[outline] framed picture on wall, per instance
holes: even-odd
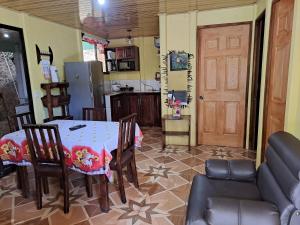
[[[188,68],[188,53],[182,52],[172,52],[170,55],[170,70],[172,71],[176,71],[187,70]]]

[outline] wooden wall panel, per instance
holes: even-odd
[[[155,36],[159,35],[159,24],[158,13],[166,13],[170,14],[187,12],[193,10],[203,10],[221,8],[253,4],[257,0],[168,0],[106,0],[105,6],[100,6],[96,0],[13,0],[0,0],[0,6],[10,8],[18,11],[22,11],[34,16],[40,17],[44,19],[80,29],[87,32],[107,38],[122,38],[128,36],[127,29],[132,29],[132,36]]]

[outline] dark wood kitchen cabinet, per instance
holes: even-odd
[[[125,98],[125,96],[121,95],[111,96],[111,113],[112,119],[113,121],[117,121],[121,118],[126,116],[129,115],[129,107],[128,103]]]
[[[118,119],[122,117],[120,111],[121,113],[121,99],[119,95],[117,96],[111,96],[111,112],[112,120],[115,121],[120,120]]]
[[[139,101],[140,106],[139,113],[138,113],[140,121],[140,124],[142,124],[142,126],[154,126],[154,119],[155,111],[154,98],[155,96],[151,94],[142,94],[138,97],[140,98],[140,103]]]
[[[111,97],[112,117],[112,121],[117,121],[121,118],[125,116],[133,113],[137,113],[137,123],[141,126],[161,126],[161,106],[160,93],[125,93]]]

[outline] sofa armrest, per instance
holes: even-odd
[[[233,180],[240,181],[245,181],[252,182],[256,180],[256,171],[255,167],[254,162],[253,162],[249,160],[224,160],[213,159],[205,161],[205,165],[206,175],[208,178],[219,179]]]
[[[205,215],[206,220],[208,224],[221,225],[263,225],[280,225],[280,217],[279,212],[275,205],[262,201],[242,200],[226,198],[208,198],[207,203],[207,207]]]

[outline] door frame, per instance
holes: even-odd
[[[263,53],[264,39],[265,35],[264,33],[266,9],[256,18],[255,23],[254,45],[253,56],[253,69],[252,76],[251,97],[250,112],[249,135],[249,148],[256,151],[257,149],[259,118],[259,111],[260,107],[259,104],[261,96],[260,92],[261,88],[261,82]],[[256,96],[257,100],[255,105],[253,100]],[[260,25],[264,25],[262,26],[263,32],[261,29]],[[257,88],[256,86],[257,83]]]
[[[260,155],[261,163],[264,162],[264,156],[266,148],[267,142],[265,142],[266,138],[266,134],[267,128],[266,130],[267,118],[267,112],[266,110],[268,106],[268,102],[267,101],[269,94],[270,74],[271,70],[270,72],[271,59],[270,57],[272,49],[273,43],[273,32],[275,24],[274,9],[275,11],[275,4],[279,2],[281,0],[272,0],[271,13],[270,24],[268,42],[267,62],[266,70],[265,87],[264,93],[263,116],[262,136],[261,145],[261,150]]]
[[[198,84],[200,77],[199,75],[200,71],[200,67],[198,59],[199,59],[201,51],[201,39],[200,32],[202,29],[213,28],[224,27],[228,26],[249,25],[249,46],[248,57],[247,76],[246,81],[246,85],[245,112],[245,120],[244,129],[245,129],[243,141],[243,146],[244,148],[246,144],[247,126],[247,122],[248,106],[247,101],[248,103],[249,81],[250,69],[251,55],[252,39],[253,21],[244,21],[242,22],[229,23],[219,24],[213,24],[209,25],[197,26],[197,36],[196,40],[197,40],[196,46],[197,50],[196,55],[196,104],[196,125],[197,123],[196,132],[196,145],[199,145],[199,137],[198,133],[199,121],[198,117],[199,113],[199,100],[200,88]]]
[[[33,103],[33,99],[31,85],[29,71],[28,66],[27,55],[26,51],[24,35],[23,30],[24,29],[20,28],[0,23],[0,28],[8,29],[11,30],[16,31],[18,32],[20,36],[20,40],[22,49],[22,54],[24,70],[25,80],[27,91],[29,106],[30,112],[32,113],[33,119],[32,117],[33,121],[31,122],[35,123],[35,117]]]

